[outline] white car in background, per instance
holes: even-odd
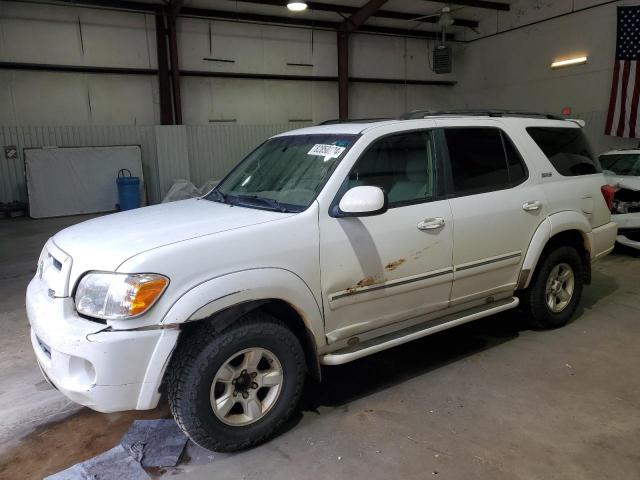
[[[640,148],[631,150],[613,150],[599,156],[599,160],[609,184],[615,189],[612,212],[612,219],[618,226],[617,243],[640,250]]]

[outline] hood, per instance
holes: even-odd
[[[609,185],[615,187],[637,191],[640,191],[640,177],[636,176],[627,176],[617,175],[610,173],[605,172],[605,177]]]
[[[113,214],[89,220],[60,231],[52,239],[56,246],[72,257],[72,265],[71,283],[79,275],[88,270],[98,270],[113,271],[128,258],[149,250],[190,239],[285,218],[291,214],[235,206],[199,199],[187,199]]]

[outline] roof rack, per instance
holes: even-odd
[[[366,123],[379,122],[393,120],[392,118],[362,118],[358,119],[349,119],[345,120],[335,119],[323,121],[318,125],[332,125],[344,123]]]
[[[567,120],[562,116],[554,114],[513,110],[485,109],[473,109],[471,110],[416,110],[408,112],[399,117],[402,120],[427,118],[434,116],[478,116],[501,117],[536,117],[557,120]]]

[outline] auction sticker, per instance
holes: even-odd
[[[315,144],[308,153],[308,155],[313,155],[324,156],[326,160],[331,158],[335,158],[339,157],[346,148],[334,145],[324,144]]]

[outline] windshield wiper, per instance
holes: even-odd
[[[239,195],[235,197],[242,201],[242,200],[246,199],[253,202],[257,202],[267,206],[274,210],[276,210],[284,213],[290,210],[284,206],[279,202],[277,200],[263,197],[260,197],[256,195]]]
[[[213,189],[207,196],[207,198],[209,197],[213,197],[214,201],[216,201],[227,204],[227,196],[217,189]]]

